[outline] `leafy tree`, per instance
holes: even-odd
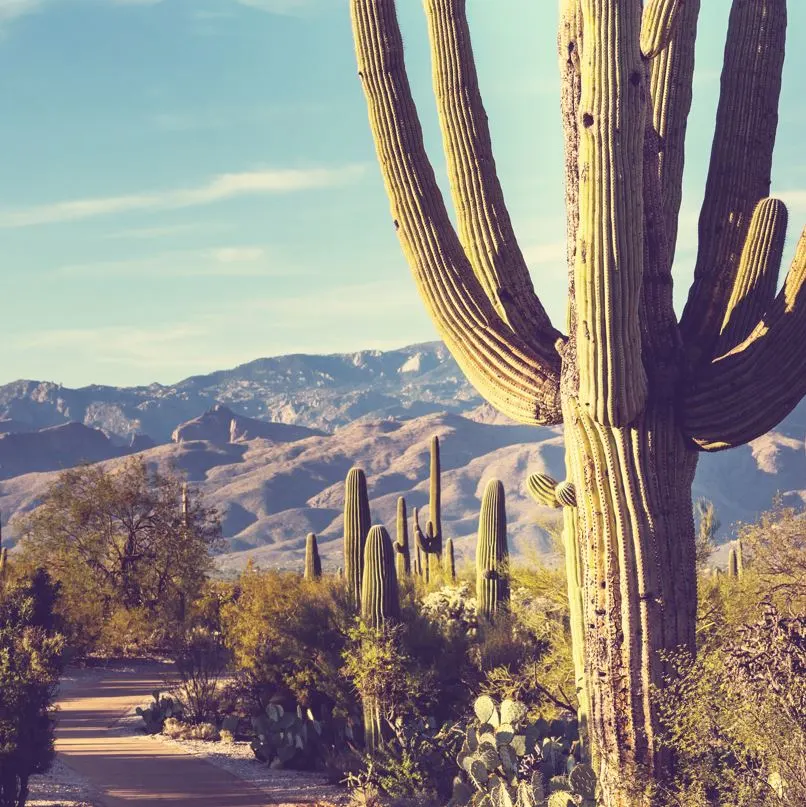
[[[199,595],[212,563],[211,552],[221,544],[221,527],[216,511],[183,494],[183,484],[177,475],[149,468],[141,458],[132,458],[116,469],[87,465],[64,471],[46,494],[41,505],[21,524],[23,559],[28,566],[45,566],[62,586],[62,608],[75,636],[96,642],[103,634],[105,623],[115,628],[105,632],[109,643],[122,645],[127,633],[151,634],[151,642],[176,631],[184,621],[187,605]]]
[[[63,636],[57,632],[53,609],[57,591],[46,571],[39,569],[29,578],[22,578],[7,587],[0,595],[0,807],[22,807],[27,802],[29,776],[47,771],[53,757],[53,724],[50,714],[62,666]]]

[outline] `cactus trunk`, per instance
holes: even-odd
[[[396,544],[395,542],[396,562],[396,568],[398,580],[402,580],[411,574],[411,558],[408,535],[408,526],[406,504],[404,497],[399,497],[397,501]]]
[[[694,527],[691,490],[697,455],[684,441],[674,421],[670,407],[648,412],[629,428],[602,427],[585,414],[577,402],[568,401],[566,412],[567,459],[577,490],[576,526],[582,587],[581,595],[584,624],[584,672],[589,700],[588,732],[595,754],[594,763],[609,805],[643,805],[640,796],[647,784],[642,775],[660,775],[669,760],[656,747],[656,718],[650,702],[651,686],[662,680],[661,652],[682,648],[695,651],[696,584]]]
[[[371,525],[366,476],[361,468],[353,468],[348,473],[345,486],[344,525],[344,568],[349,592],[357,610],[361,608],[361,589],[365,542]]]
[[[370,530],[366,541],[362,584],[361,611],[362,620],[366,626],[381,634],[392,621],[400,618],[399,592],[395,568],[395,553],[389,534],[383,526],[374,526]],[[368,751],[373,752],[383,744],[384,739],[383,726],[383,711],[386,705],[376,697],[366,697],[363,703],[365,742]]]
[[[480,617],[489,621],[493,620],[497,612],[505,608],[509,600],[507,527],[504,489],[501,481],[493,479],[488,482],[483,496],[480,515],[476,559],[476,576],[477,612]]]
[[[316,535],[313,533],[308,533],[306,540],[306,548],[304,574],[304,578],[308,580],[317,580],[321,578],[322,574],[321,560],[319,555]]]
[[[452,584],[456,579],[454,545],[453,541],[450,537],[445,544],[445,558],[444,563],[445,575]]]

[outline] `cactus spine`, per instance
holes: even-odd
[[[312,532],[307,534],[306,543],[305,561],[304,572],[304,578],[308,580],[317,580],[321,578],[322,574],[321,560],[319,555],[316,535]]]
[[[352,468],[348,473],[345,486],[344,527],[344,568],[349,592],[357,609],[361,607],[361,593],[364,546],[371,523],[366,477],[364,471],[359,468]]]
[[[453,583],[456,579],[455,563],[454,546],[453,541],[450,537],[446,542],[445,547],[445,573],[448,580]]]
[[[699,0],[561,0],[559,46],[565,159],[569,296],[567,337],[554,328],[536,294],[504,201],[473,56],[465,0],[426,0],[435,92],[456,219],[454,228],[428,155],[409,84],[394,0],[349,0],[358,68],[395,228],[422,297],[441,337],[472,384],[493,406],[519,422],[540,425],[563,423],[569,481],[574,484],[583,593],[586,684],[589,690],[591,740],[605,807],[655,807],[659,798],[637,796],[632,785],[642,773],[661,782],[671,774],[671,759],[657,747],[657,716],[649,695],[663,680],[662,654],[680,647],[695,652],[696,560],[691,494],[698,449],[712,451],[746,443],[771,429],[806,395],[806,231],[782,288],[771,302],[784,220],[782,206],[768,202],[787,20],[786,0],[731,3],[714,140],[698,230],[699,244],[693,284],[680,322],[673,307],[671,270],[682,188],[685,134],[691,101]]]
[[[496,613],[506,607],[509,600],[507,527],[506,520],[505,497],[503,484],[498,480],[493,479],[488,482],[483,496],[480,514],[476,558],[476,577],[477,614],[487,620],[493,620]]]
[[[396,541],[395,544],[397,577],[400,581],[411,574],[411,559],[408,535],[408,524],[405,498],[401,496],[397,501]]]
[[[392,621],[399,619],[400,613],[399,594],[395,568],[395,552],[389,535],[384,527],[375,525],[370,529],[365,545],[361,599],[361,614],[364,625],[380,633]],[[383,743],[383,711],[385,704],[373,697],[364,698],[363,706],[365,741],[368,751],[373,752]]]

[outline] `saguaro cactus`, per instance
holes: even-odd
[[[426,528],[431,543],[430,552],[435,555],[440,561],[442,557],[442,539],[441,502],[441,472],[439,439],[436,435],[432,437],[430,448],[430,469],[429,492],[429,519],[430,529]]]
[[[411,557],[408,536],[408,526],[406,505],[405,498],[401,496],[397,501],[396,542],[395,541],[396,563],[396,568],[397,576],[399,580],[411,574]]]
[[[4,584],[7,575],[8,567],[8,549],[2,545],[2,526],[1,513],[0,515],[0,585]]]
[[[348,588],[357,609],[360,609],[364,546],[371,524],[370,512],[366,478],[364,471],[357,467],[351,469],[348,473],[345,484],[344,529],[344,567]]]
[[[313,533],[308,533],[306,540],[305,565],[304,568],[304,578],[308,580],[317,580],[321,578],[322,574],[321,560],[319,555],[316,535]]]
[[[482,500],[477,541],[476,564],[476,577],[477,614],[482,618],[492,620],[497,612],[507,605],[509,598],[507,524],[506,520],[505,495],[503,485],[499,480],[491,479],[486,486]]]
[[[373,526],[370,530],[366,542],[364,557],[361,604],[361,613],[364,624],[375,631],[382,632],[389,622],[398,619],[400,615],[399,593],[395,569],[395,553],[389,534],[383,526]],[[378,697],[365,697],[363,704],[365,739],[367,748],[371,753],[383,743],[383,711],[385,704]]]
[[[444,569],[447,580],[454,583],[456,579],[454,546],[453,541],[450,537],[446,542],[445,546],[444,561]]]
[[[468,378],[488,401],[519,422],[543,425],[564,421],[569,480],[575,485],[580,561],[583,571],[584,653],[594,759],[606,807],[652,804],[640,776],[664,778],[672,760],[657,748],[652,688],[663,684],[661,655],[682,646],[694,651],[696,603],[695,548],[691,488],[698,453],[745,443],[772,428],[806,393],[806,232],[781,291],[774,297],[785,218],[782,203],[768,199],[786,27],[786,0],[734,0],[729,20],[716,127],[700,223],[694,283],[679,322],[672,304],[672,267],[682,186],[685,130],[691,99],[699,0],[561,0],[559,46],[565,154],[569,296],[567,337],[553,327],[536,294],[504,202],[476,74],[464,0],[425,0],[431,44],[433,80],[458,228],[453,227],[426,151],[406,72],[394,0],[350,0],[359,76],[397,233],[433,322]]]
[[[370,529],[365,548],[361,603],[361,613],[363,621],[372,628],[380,628],[390,619],[398,619],[400,614],[399,594],[394,559],[395,553],[389,535],[384,526],[376,525]]]

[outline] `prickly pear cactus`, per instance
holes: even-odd
[[[456,777],[450,807],[510,805],[514,807],[556,807],[560,805],[595,807],[598,792],[595,774],[591,766],[579,761],[580,748],[577,721],[528,721],[526,705],[518,701],[506,699],[498,706],[490,696],[481,696],[474,703],[475,718],[466,729],[465,739],[457,758],[460,771]]]

